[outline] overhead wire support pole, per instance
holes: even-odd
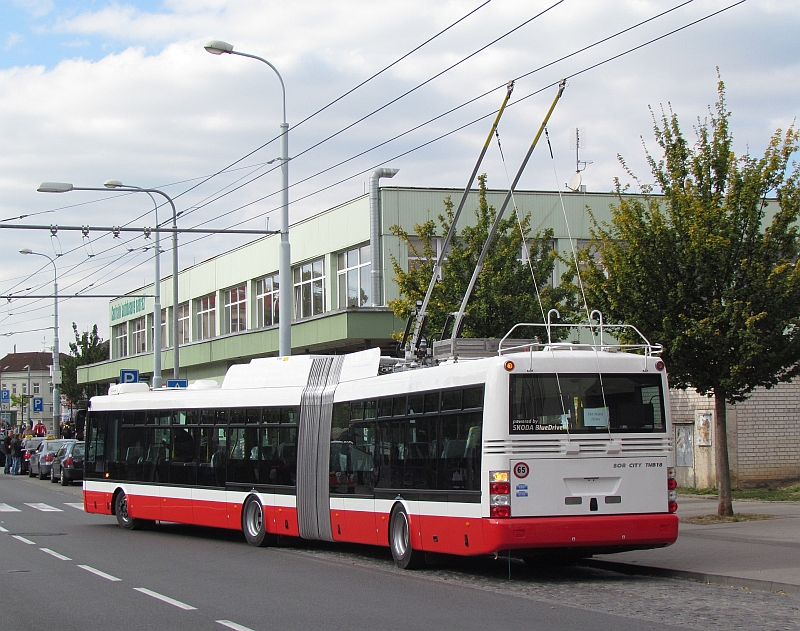
[[[467,183],[436,262],[434,266],[432,276],[425,296],[421,306],[417,311],[413,332],[405,347],[406,360],[413,359],[427,312],[428,305],[441,270],[447,247],[452,239],[458,219],[462,211],[483,159],[513,91],[515,81],[511,80],[507,85],[507,91],[480,154]]]
[[[477,278],[481,271],[490,245],[498,228],[500,221],[527,164],[564,90],[566,85],[566,79],[562,79],[558,86],[558,92],[551,105],[527,153],[524,158],[508,191],[501,207],[498,211],[474,270],[460,307],[453,324],[452,338],[458,337],[459,332],[467,304],[475,285]]]
[[[212,234],[241,234],[262,235],[280,234],[281,230],[237,229],[215,229],[185,228],[149,227],[139,228],[119,226],[72,226],[44,225],[10,225],[0,224],[0,229],[48,230],[55,234],[60,230],[69,231],[92,231],[117,233],[128,232],[144,233],[146,236],[152,233],[189,233]]]

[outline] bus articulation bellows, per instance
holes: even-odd
[[[667,546],[677,539],[678,527],[667,376],[651,345],[531,343],[473,359],[452,354],[432,367],[402,370],[376,349],[346,355],[263,358],[230,368],[222,384],[200,380],[183,389],[150,390],[146,384],[121,384],[92,399],[87,416],[84,503],[87,512],[115,515],[122,528],[133,529],[158,520],[240,530],[251,545],[271,545],[283,536],[388,546],[400,568],[422,566],[426,552],[466,555],[509,553],[529,560],[541,555],[588,556],[595,553]]]

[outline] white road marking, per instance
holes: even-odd
[[[91,567],[86,565],[77,565],[81,568],[100,577],[104,578],[110,581],[121,581],[121,579],[113,576]]]
[[[16,508],[4,503],[0,503],[0,512],[20,512],[20,509]]]
[[[10,532],[7,529],[1,526],[0,527],[0,532],[5,533]]]
[[[43,512],[63,512],[63,510],[49,505],[44,503],[24,503],[26,505]]]
[[[150,596],[157,599],[182,609],[185,610],[196,610],[196,607],[194,607],[163,595],[152,591],[145,588],[134,588],[134,590]]]
[[[227,620],[217,620],[216,622],[221,625],[227,627],[236,631],[254,631],[249,628]]]
[[[39,549],[52,556],[61,560],[65,560],[69,561],[73,559],[67,557],[56,552],[48,548],[41,548]]]
[[[83,511],[84,509],[84,505],[81,501],[80,503],[65,503],[66,506],[69,506]]]
[[[17,535],[12,535],[12,537],[24,543],[31,545],[37,545],[32,541],[24,537]]]

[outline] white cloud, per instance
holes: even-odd
[[[68,37],[61,48],[64,59],[53,68],[19,67],[0,71],[0,219],[57,208],[61,210],[33,218],[47,225],[108,225],[136,219],[135,226],[150,222],[150,200],[97,193],[37,194],[35,188],[43,180],[60,180],[93,187],[112,177],[137,185],[165,185],[213,173],[277,135],[281,115],[279,86],[269,67],[241,57],[208,55],[201,46],[211,38],[228,39],[239,50],[266,57],[278,67],[286,83],[288,119],[293,125],[479,4],[477,0],[434,3],[417,0],[314,2],[171,0],[151,14],[131,4],[112,4],[73,17],[51,11],[52,28]],[[737,151],[762,151],[773,129],[791,124],[800,102],[795,44],[800,16],[796,3],[749,3],[571,80],[548,126],[556,161],[552,163],[545,143],[536,150],[520,185],[548,189],[563,185],[575,167],[570,130],[581,126],[587,139],[581,158],[594,161],[582,175],[590,190],[610,191],[614,176],[623,174],[615,155],[621,152],[644,181],[648,177],[640,136],[653,146],[649,105],[671,102],[691,138],[690,124],[714,102],[717,64],[726,82]],[[603,0],[591,3],[568,2],[383,112],[291,163],[292,183],[410,128],[512,78],[673,5],[668,2]],[[291,189],[292,215],[297,219],[361,194],[367,174],[305,199],[300,198],[383,161],[401,169],[393,185],[463,187],[490,124],[488,119],[396,161],[389,158],[496,109],[503,95],[501,90],[390,145]],[[292,157],[483,45],[550,4],[544,1],[498,0],[353,95],[289,133]],[[0,236],[48,253],[69,252],[59,259],[60,287],[65,296],[94,283],[96,293],[124,292],[151,281],[149,254],[128,254],[124,246],[105,252],[113,239],[95,234],[90,251],[82,245],[79,233],[60,232],[53,244],[48,233],[4,230]],[[518,82],[514,99],[726,5],[720,0],[692,4],[634,32]],[[277,171],[199,210],[191,210],[244,173],[239,172],[219,178],[176,199],[183,227],[194,226],[278,190]],[[514,172],[555,93],[551,88],[508,109],[499,129],[510,173]],[[24,280],[40,266],[14,253],[16,246],[0,253],[0,294],[53,282],[48,268],[31,280]],[[74,319],[83,329],[98,321],[102,336],[107,336],[107,301],[67,300],[60,304],[64,340]],[[18,301],[0,307],[0,332],[47,325],[51,316],[47,301],[26,306]],[[215,237],[180,249],[183,266],[201,260],[235,243]],[[220,228],[277,207],[275,195],[212,223]],[[491,186],[501,188],[507,180],[495,146],[483,163]],[[71,57],[97,39],[118,51],[94,61]],[[243,161],[247,166],[276,157],[274,145]],[[38,346],[42,336],[5,338],[7,351],[12,343]],[[101,284],[123,272],[129,258],[142,266],[109,284]],[[175,196],[189,187],[182,184],[164,189]],[[263,217],[249,226],[264,227]]]
[[[55,3],[51,0],[13,0],[13,4],[22,8],[28,12],[33,17],[42,17],[48,14],[53,10]]]
[[[17,33],[9,33],[5,41],[4,46],[4,50],[8,51],[24,41],[25,38],[21,35]]]

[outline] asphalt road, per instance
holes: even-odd
[[[113,517],[84,514],[80,489],[0,473],[0,631],[158,629],[320,630],[378,629],[427,630],[564,630],[621,631],[647,629],[800,629],[800,598],[675,580],[630,576],[586,568],[545,568],[533,570],[515,560],[435,558],[428,569],[413,573],[394,568],[387,549],[302,542],[259,550],[246,545],[241,533],[165,524],[143,531],[122,531]]]

